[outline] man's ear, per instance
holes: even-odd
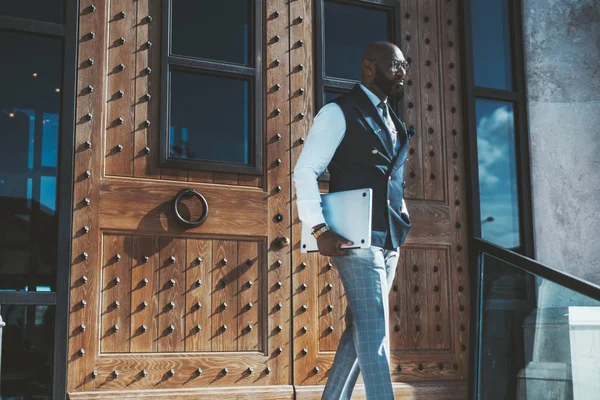
[[[375,74],[375,70],[373,65],[370,61],[365,59],[365,60],[362,61],[362,68],[364,72],[367,76],[372,76]]]

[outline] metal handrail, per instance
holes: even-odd
[[[2,354],[2,335],[3,329],[6,325],[2,318],[1,314],[0,317],[0,396],[2,392],[1,389],[1,384],[2,378],[1,380],[2,374],[1,375]],[[0,306],[0,310],[1,312],[1,308]]]
[[[591,298],[600,301],[600,286],[569,274],[552,268],[535,260],[494,244],[485,240],[478,238],[472,238],[474,246],[473,250],[483,252],[510,264],[515,267],[525,271],[536,275]]]

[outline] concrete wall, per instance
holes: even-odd
[[[543,263],[600,285],[600,0],[523,0],[524,43],[528,98],[528,105],[536,258]]]

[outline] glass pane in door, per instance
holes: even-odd
[[[53,381],[54,347],[55,306],[46,306],[10,305],[2,304],[0,308],[0,314],[6,326],[1,329],[0,356],[0,399],[13,400],[48,400],[52,399]]]
[[[0,63],[0,125],[0,227],[0,290],[36,291],[38,287],[55,288],[56,276],[56,240],[57,230],[56,207],[56,186],[61,95],[62,39],[51,38],[0,31],[0,50],[3,59],[11,61]]]

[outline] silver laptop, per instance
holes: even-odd
[[[342,248],[367,248],[371,246],[372,204],[372,200],[373,192],[371,188],[367,188],[323,194],[321,196],[321,203],[325,220],[331,229],[343,237],[353,242],[353,246],[342,246]],[[318,251],[317,242],[315,238],[311,235],[312,226],[302,223],[301,244],[301,252],[304,253]]]

